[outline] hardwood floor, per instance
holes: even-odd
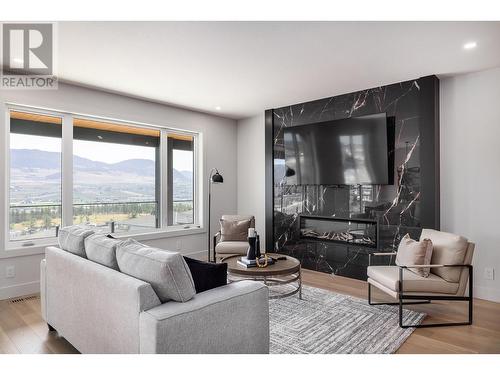
[[[400,348],[398,353],[500,353],[500,304],[476,299],[474,303],[474,324],[470,326],[430,328],[417,329]],[[66,340],[54,332],[49,332],[40,312],[40,300],[38,296],[33,296],[20,299],[0,301],[0,353],[79,353]],[[365,299],[367,295],[367,289],[366,282],[305,270],[303,274],[304,284]],[[464,319],[466,315],[466,304],[461,302],[434,302],[429,305],[416,305],[410,308],[426,312],[428,316],[425,321],[441,321],[449,319]],[[373,292],[374,298],[385,298],[384,294]],[[397,316],[395,315],[393,324],[397,324]]]

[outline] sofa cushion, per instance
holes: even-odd
[[[468,244],[467,239],[461,236],[450,233],[429,229],[423,229],[420,238],[427,238],[431,240],[433,244],[433,251],[431,260],[431,264],[437,264],[450,265],[463,264]],[[460,275],[462,269],[459,267],[443,267],[439,268],[432,268],[431,272],[441,277],[446,280],[454,283],[459,281]]]
[[[86,256],[84,240],[95,232],[93,231],[81,226],[76,225],[72,226],[64,227],[60,228],[58,232],[58,237],[59,247],[62,249],[85,258]]]
[[[239,254],[246,255],[249,246],[248,242],[238,241],[226,241],[222,242],[219,242],[216,246],[215,250],[217,254]]]
[[[162,303],[172,300],[180,302],[184,302],[190,300],[196,293],[192,276],[188,267],[181,254],[160,249],[149,247],[132,239],[129,239],[118,244],[116,251],[117,262],[120,271],[136,278],[150,283]]]
[[[426,278],[408,270],[403,270],[403,292],[410,292],[435,293],[450,294],[454,294],[457,292],[459,284],[457,283],[451,283],[432,273]],[[367,270],[368,278],[373,280],[394,291],[399,293],[399,267],[395,266],[369,266]]]
[[[247,241],[248,235],[248,229],[252,227],[252,218],[250,215],[249,217],[234,215],[229,216],[224,216],[220,219],[221,233],[221,241]]]
[[[409,234],[406,234],[402,239],[398,247],[396,259],[396,264],[399,265],[409,266],[414,265],[430,265],[433,247],[432,241],[428,239],[424,239],[420,241],[416,241],[410,238]],[[429,277],[430,268],[409,268],[410,271],[414,272],[423,277]]]
[[[93,234],[88,237],[84,240],[86,254],[88,259],[98,263],[116,270],[119,270],[118,264],[116,258],[116,249],[118,244],[122,242],[121,240],[113,239],[105,235],[101,234]]]
[[[194,282],[196,293],[200,293],[204,291],[216,288],[227,284],[227,263],[213,263],[207,262],[183,256],[190,270]]]

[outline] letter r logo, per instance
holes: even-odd
[[[24,74],[47,75],[53,74],[53,25],[48,23],[38,24],[26,24],[4,23],[2,31],[3,37],[3,56],[4,74]]]

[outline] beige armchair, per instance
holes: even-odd
[[[433,252],[430,265],[416,266],[372,266],[372,257],[385,256],[395,256],[396,252],[386,253],[375,253],[370,255],[368,271],[368,304],[373,305],[399,305],[399,324],[401,328],[418,327],[468,325],[472,324],[473,310],[473,274],[472,261],[475,245],[463,237],[454,234],[428,229],[423,229],[420,239],[429,238],[433,243]],[[468,322],[456,322],[413,325],[405,325],[403,321],[403,305],[426,303],[431,303],[432,300],[459,301],[468,301]],[[399,301],[394,303],[376,303],[372,301],[371,290],[373,286]],[[430,275],[426,278],[413,272],[408,268],[426,268],[430,267]]]
[[[248,248],[248,228],[255,228],[255,220],[254,216],[248,215],[223,215],[219,222],[221,226],[219,232],[216,233],[213,240],[214,246],[214,261],[216,261],[218,257],[222,259],[232,255],[246,255]]]

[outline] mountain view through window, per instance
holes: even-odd
[[[122,126],[105,127],[98,123],[91,124],[75,119],[73,145],[73,224],[80,224],[107,232],[139,232],[161,227],[160,210],[160,184],[159,131]],[[61,224],[62,157],[61,150],[61,121],[57,124],[11,119],[10,150],[11,167],[10,172],[10,240],[24,240],[55,236],[57,229]],[[175,203],[176,224],[193,222],[193,153],[175,150],[174,176],[169,194]]]
[[[10,134],[10,184],[9,231],[11,240],[21,240],[51,237],[56,236],[56,229],[61,223],[62,212],[61,205],[62,184],[61,179],[62,162],[61,158],[62,132],[62,122],[61,118],[49,116],[39,116],[38,121],[30,121],[21,113],[13,113],[11,117]]]

